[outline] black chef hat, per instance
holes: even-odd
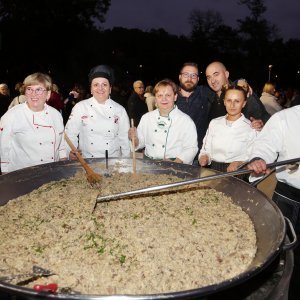
[[[88,76],[90,84],[94,78],[101,77],[105,78],[109,81],[110,85],[113,85],[114,81],[114,72],[112,68],[110,66],[106,65],[98,65],[91,69]]]

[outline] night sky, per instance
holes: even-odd
[[[243,19],[250,13],[245,5],[238,5],[238,0],[144,0],[111,0],[111,5],[106,17],[106,22],[101,26],[106,29],[118,26],[128,28],[136,28],[144,30],[163,28],[169,33],[179,35],[188,35],[191,31],[191,27],[188,21],[188,17],[193,9],[198,9],[202,11],[212,10],[220,12],[223,18],[225,24],[234,27],[237,25],[236,19]],[[279,36],[286,40],[290,38],[296,38],[300,39],[300,0],[266,0],[265,3],[267,10],[264,16],[267,20],[278,27],[279,31]]]

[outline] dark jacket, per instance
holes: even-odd
[[[148,108],[146,102],[139,97],[137,93],[133,92],[131,96],[129,97],[128,101],[127,110],[129,118],[134,120],[134,126],[137,127],[139,123],[141,118],[144,114],[148,112]]]
[[[298,105],[300,105],[300,95],[296,95],[291,103],[291,107]]]
[[[256,94],[252,93],[254,94],[250,95],[247,99],[247,102],[245,106],[242,110],[242,112],[248,120],[251,117],[262,120],[265,124],[268,120],[270,117],[264,106]],[[224,93],[221,94],[220,97],[215,93],[209,93],[208,97],[209,99],[209,121],[215,118],[226,115],[226,109],[224,105]]]
[[[189,97],[185,97],[181,95],[179,90],[176,103],[179,109],[191,117],[194,122],[196,126],[198,138],[198,146],[201,150],[204,136],[208,127],[208,90],[203,86],[198,86],[195,90]]]
[[[7,111],[11,101],[9,96],[8,96],[1,94],[0,95],[0,119]]]

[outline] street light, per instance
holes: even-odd
[[[270,65],[268,66],[269,70],[269,78],[268,80],[270,83],[271,79],[271,72],[273,65]]]

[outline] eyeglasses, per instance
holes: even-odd
[[[41,95],[46,91],[48,90],[41,88],[34,89],[30,87],[27,87],[25,91],[26,93],[31,95],[32,94],[34,93],[36,95]]]
[[[185,72],[180,74],[185,78],[188,78],[197,79],[199,75],[196,73],[189,73]]]

